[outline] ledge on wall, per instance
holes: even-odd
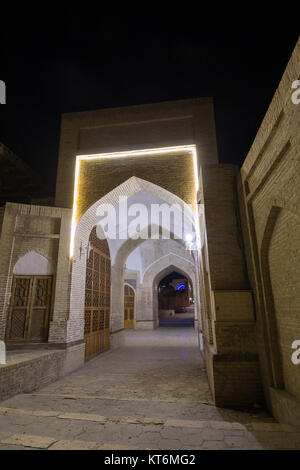
[[[272,406],[272,412],[275,418],[280,422],[289,424],[293,426],[299,426],[300,420],[300,401],[298,400],[292,395],[285,390],[270,388],[269,391],[270,391]]]
[[[85,343],[81,342],[66,349],[36,350],[27,350],[7,353],[7,363],[0,366],[0,400],[4,400],[21,393],[29,393],[41,387],[49,384],[59,379],[84,365]]]

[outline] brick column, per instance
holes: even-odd
[[[14,238],[14,227],[15,227],[17,211],[12,208],[13,207],[6,206],[2,224],[2,229],[0,241],[0,340],[5,340],[5,336],[7,321],[11,290],[12,278],[11,255],[13,250]]]
[[[205,214],[206,237],[205,248],[208,254],[207,267],[206,306],[210,305],[210,319],[207,316],[208,326],[204,339],[204,348],[209,381],[211,390],[216,404],[220,406],[245,406],[261,402],[263,398],[256,342],[254,310],[251,291],[249,285],[244,255],[243,239],[239,225],[239,213],[237,197],[237,168],[232,165],[212,165],[206,167],[202,167],[203,191]]]
[[[70,271],[71,267],[71,262],[69,253],[70,239],[71,215],[71,210],[67,209],[64,209],[62,214],[60,230],[60,235],[57,262],[57,267],[55,283],[55,295],[52,319],[49,328],[49,343],[66,343],[68,339],[67,336],[67,321],[69,317],[70,303],[70,285],[71,275]]]

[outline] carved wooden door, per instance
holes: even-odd
[[[88,360],[109,349],[110,343],[110,280],[111,264],[108,246],[106,240],[101,240],[97,238],[95,229],[93,229],[90,239],[90,248],[87,261],[85,295],[85,318],[84,337],[86,345],[85,352],[85,359]]]
[[[49,318],[51,302],[52,276],[14,276],[13,283],[8,330],[8,340],[19,341],[46,341],[48,337]]]
[[[135,292],[130,286],[126,285],[124,287],[124,328],[129,329],[134,329],[134,308]]]

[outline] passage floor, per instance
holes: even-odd
[[[162,327],[153,331],[128,330],[124,347],[103,354],[89,362],[81,369],[54,383],[31,393],[18,395],[0,403],[0,449],[192,449],[300,449],[300,430],[278,423],[262,410],[241,411],[218,408],[213,405],[206,376],[205,367],[199,350],[197,337],[194,328]]]

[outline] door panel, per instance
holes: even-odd
[[[124,328],[127,329],[134,329],[135,325],[134,324],[134,310],[135,292],[130,286],[126,285],[124,287]]]
[[[13,309],[12,312],[11,328],[10,335],[10,339],[14,340],[23,339],[25,335],[25,329],[26,317],[27,313],[26,309]]]
[[[87,261],[85,299],[85,322],[84,337],[86,345],[85,354],[85,359],[88,360],[109,349],[110,343],[110,277],[111,265],[108,246],[106,240],[99,240],[95,233],[95,229],[93,229],[90,239],[92,243]]]
[[[34,340],[46,340],[48,335],[49,311],[51,295],[51,287],[52,281],[51,277],[41,276],[35,276],[33,279],[33,291],[32,300],[31,311],[28,328],[28,338]]]
[[[10,311],[10,317],[8,329],[8,340],[31,341],[43,341],[47,340],[48,334],[49,317],[51,301],[52,276],[15,276],[13,279],[13,284]]]

